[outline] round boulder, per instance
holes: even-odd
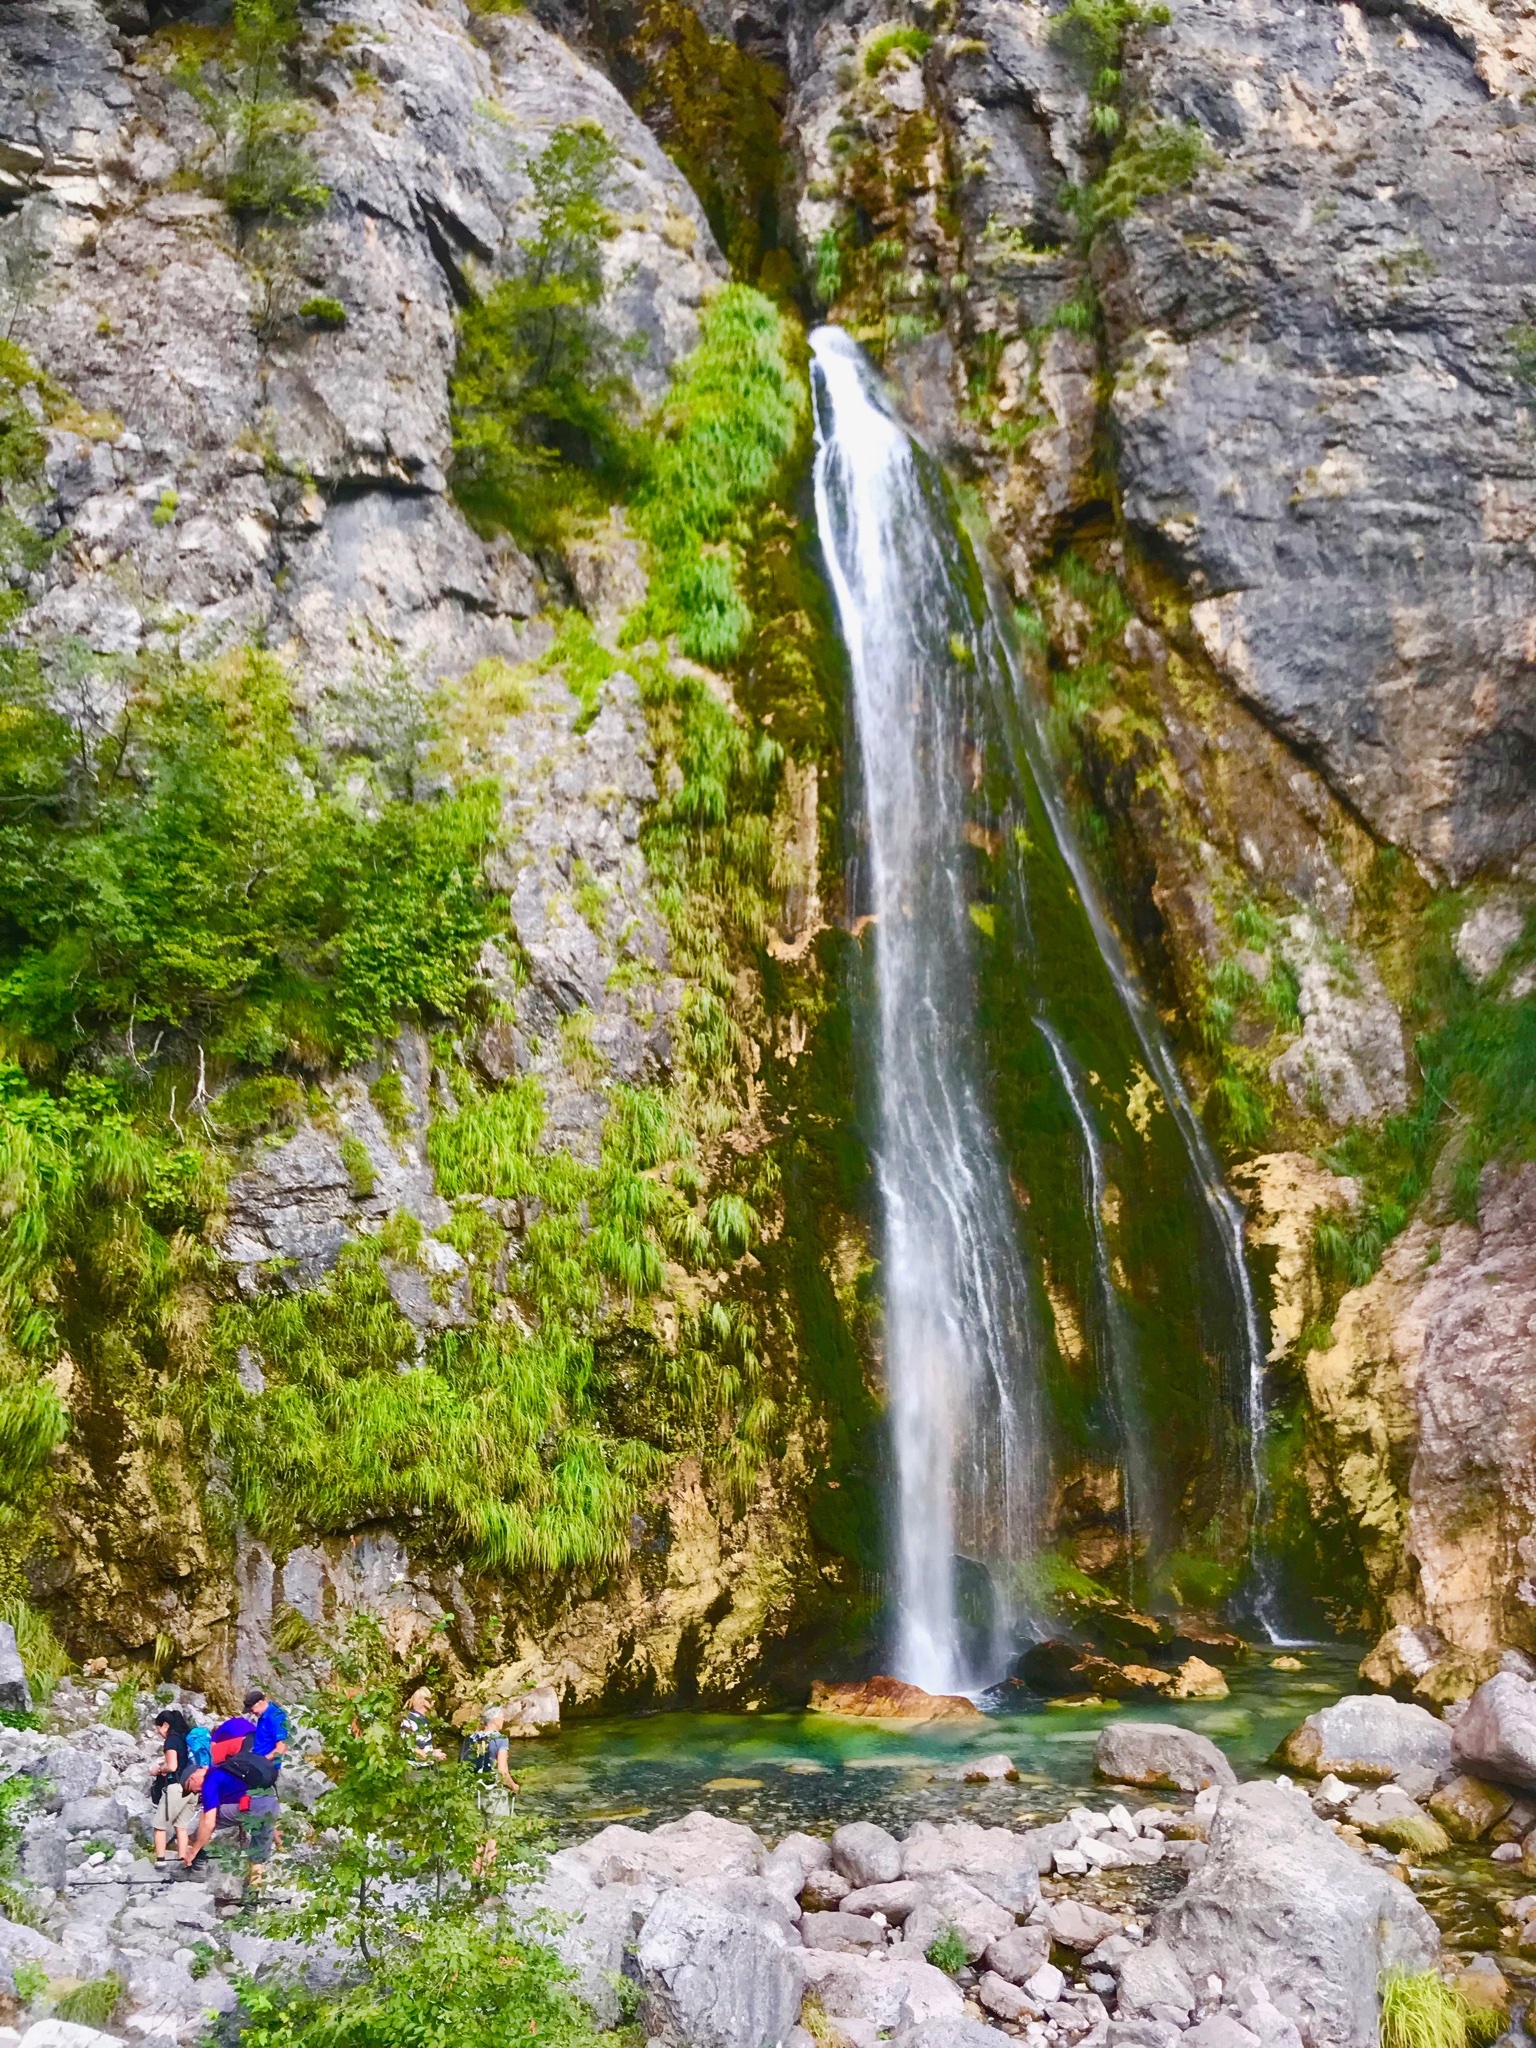
[[[1129,1721],[1103,1728],[1095,1745],[1094,1766],[1097,1776],[1117,1782],[1148,1787],[1165,1787],[1190,1792],[1237,1783],[1235,1772],[1215,1744],[1198,1733],[1173,1724]]]

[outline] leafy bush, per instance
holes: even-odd
[[[702,314],[700,346],[680,368],[668,400],[648,475],[633,503],[634,521],[651,545],[654,571],[643,626],[658,635],[675,632],[685,653],[716,666],[734,660],[746,644],[753,620],[740,591],[736,547],[749,511],[768,497],[800,439],[806,416],[805,386],[790,363],[788,323],[771,301],[751,287],[732,285],[721,291]]]
[[[355,1628],[337,1663],[336,1680],[307,1705],[306,1720],[321,1732],[330,1787],[315,1807],[316,1849],[292,1868],[297,1904],[264,1917],[265,1931],[330,1946],[340,1941],[361,1965],[338,1990],[317,1994],[302,1989],[304,1979],[239,1983],[247,2048],[386,2048],[451,2041],[459,2048],[504,2048],[513,2040],[535,2039],[551,2048],[572,2048],[594,2041],[590,2019],[568,1988],[571,1974],[548,1948],[506,1917],[500,1894],[509,1879],[535,1875],[537,1849],[528,1822],[497,1820],[495,1859],[490,1857],[470,1774],[454,1765],[414,1770],[398,1731],[400,1700],[376,1631]]]
[[[335,330],[346,326],[348,317],[346,307],[339,299],[328,295],[314,295],[298,307],[299,316],[317,328]]]
[[[331,197],[301,139],[314,127],[314,109],[288,89],[287,64],[301,32],[298,0],[235,0],[229,32],[217,52],[192,46],[173,71],[174,80],[194,97],[222,143],[224,164],[216,186],[242,226],[263,220],[290,224],[323,210]]]
[[[926,1961],[951,1976],[966,1966],[968,1958],[964,1940],[952,1925],[943,1929],[926,1950]]]
[[[170,1025],[193,1034],[207,1052],[264,1061],[285,1049],[304,1057],[356,1058],[406,1010],[426,1005],[448,1013],[462,1003],[491,920],[479,862],[494,830],[498,800],[488,784],[431,805],[385,800],[368,816],[345,793],[318,788],[322,765],[295,734],[286,673],[274,657],[254,650],[204,668],[149,670],[104,736],[63,715],[35,678],[0,674],[0,709],[11,739],[0,773],[0,1031],[29,1062],[43,1068],[110,1032],[135,1063],[139,1028]]]
[[[601,317],[603,244],[616,230],[608,205],[615,155],[612,143],[595,122],[557,127],[543,151],[528,164],[536,217],[535,233],[519,242],[518,269],[463,313],[452,390],[457,496],[477,521],[504,528],[530,544],[555,540],[571,507],[599,511],[604,500],[596,485],[612,490],[630,475],[634,452],[621,413],[632,400],[620,345]]]

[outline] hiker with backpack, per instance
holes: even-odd
[[[183,1863],[190,1868],[199,1861],[218,1826],[239,1827],[246,1844],[252,1875],[259,1880],[264,1873],[279,1809],[275,1788],[283,1759],[272,1751],[260,1753],[254,1748],[259,1726],[247,1716],[230,1717],[211,1732],[212,1763],[190,1773],[186,1788],[197,1795],[202,1810],[197,1832],[182,1853]]]
[[[195,1824],[197,1801],[186,1789],[186,1778],[193,1766],[188,1752],[189,1725],[179,1709],[165,1708],[156,1716],[155,1727],[164,1754],[150,1781],[154,1853],[157,1865],[166,1860],[168,1839],[174,1834],[179,1855],[185,1851],[191,1827]]]
[[[476,1801],[482,1814],[489,1820],[510,1818],[519,1787],[509,1768],[509,1742],[504,1732],[505,1712],[500,1706],[492,1704],[484,1708],[479,1725],[464,1736],[460,1749],[460,1760],[474,1772]],[[497,1853],[497,1839],[490,1835],[475,1858],[474,1871],[477,1876],[494,1863]]]

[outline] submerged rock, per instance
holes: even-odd
[[[859,1682],[830,1684],[819,1681],[812,1683],[809,1711],[849,1718],[874,1718],[923,1722],[985,1719],[981,1711],[971,1700],[959,1695],[935,1695],[892,1677],[883,1675]]]
[[[1430,1811],[1455,1840],[1468,1843],[1482,1839],[1509,1813],[1513,1802],[1512,1794],[1502,1787],[1462,1772],[1435,1791],[1428,1802]]]

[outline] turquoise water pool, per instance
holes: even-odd
[[[1228,1670],[1229,1697],[1214,1701],[1124,1703],[1116,1707],[1052,1706],[988,1715],[982,1723],[917,1727],[837,1720],[823,1715],[668,1713],[569,1722],[558,1735],[527,1746],[516,1762],[525,1790],[523,1810],[545,1816],[560,1839],[572,1839],[612,1819],[649,1827],[699,1807],[746,1821],[768,1836],[868,1817],[900,1831],[916,1820],[964,1813],[992,1821],[1055,1817],[1096,1788],[1091,1763],[1096,1735],[1111,1717],[1174,1721],[1210,1736],[1242,1775],[1254,1774],[1304,1715],[1357,1687],[1358,1645],[1292,1650],[1301,1670],[1275,1670],[1271,1654],[1259,1652]],[[1020,1782],[976,1786],[944,1774],[974,1758],[997,1752],[1009,1754],[1021,1773]]]

